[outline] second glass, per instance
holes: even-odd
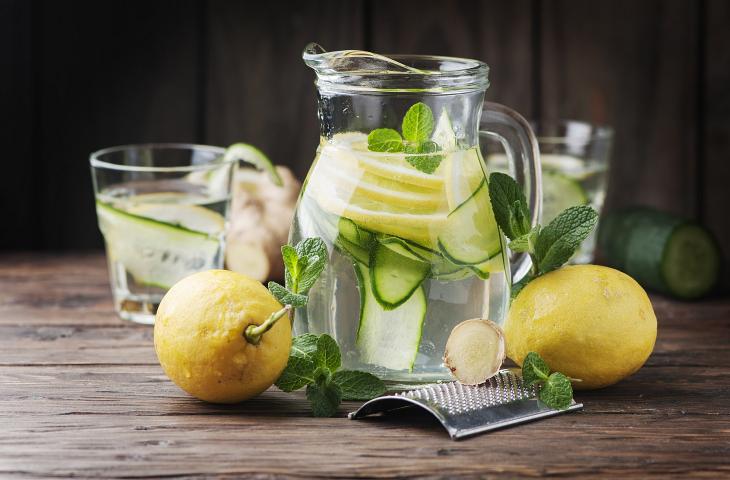
[[[140,323],[153,324],[157,307],[166,291],[180,279],[195,272],[223,267],[225,234],[231,197],[231,179],[236,162],[224,160],[224,149],[210,146],[178,144],[150,144],[113,147],[92,153],[90,159],[99,227],[104,237],[115,309],[122,318]]]

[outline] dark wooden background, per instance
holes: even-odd
[[[317,41],[328,49],[361,48],[384,52],[448,54],[483,59],[493,68],[488,99],[510,105],[529,118],[565,117],[609,124],[617,129],[608,207],[637,203],[651,204],[698,219],[713,228],[722,245],[730,245],[730,7],[727,0],[508,0],[460,1],[312,0],[305,2],[253,2],[218,0],[146,1],[74,1],[0,0],[0,136],[3,161],[1,195],[2,215],[0,250],[99,248],[101,244],[94,214],[88,160],[89,151],[116,144],[153,141],[182,141],[224,145],[240,140],[260,145],[277,162],[291,166],[301,178],[306,173],[317,142],[313,73],[301,62],[300,53],[306,42]]]

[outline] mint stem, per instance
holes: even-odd
[[[266,321],[259,325],[251,325],[247,326],[244,332],[244,337],[250,344],[257,345],[260,341],[262,335],[271,329],[279,319],[288,314],[293,308],[291,305],[285,305],[282,309],[276,312],[272,313]]]

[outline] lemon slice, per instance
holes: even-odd
[[[397,153],[390,153],[372,152],[367,149],[366,135],[349,131],[348,133],[335,135],[332,140],[322,146],[320,161],[326,161],[340,168],[345,168],[351,171],[364,171],[395,181],[410,184],[417,186],[439,190],[443,188],[444,177],[437,172],[433,174],[424,173],[411,166],[405,159],[405,154]]]
[[[411,207],[418,205],[428,208],[436,208],[443,204],[444,200],[443,194],[439,191],[417,187],[412,185],[399,182],[365,172],[360,172],[359,176],[355,173],[322,164],[319,168],[317,174],[326,177],[327,181],[337,185],[343,189],[350,191],[355,195],[396,206]]]
[[[442,162],[444,168],[445,182],[445,190],[450,212],[452,211],[469,198],[477,189],[485,177],[480,156],[476,147],[468,150],[455,152],[446,156]]]

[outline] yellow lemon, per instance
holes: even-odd
[[[247,326],[260,324],[282,307],[261,283],[241,274],[222,270],[210,270],[190,275],[173,286],[164,297],[157,311],[154,330],[154,344],[159,361],[168,377],[183,390],[202,400],[219,403],[232,403],[244,400],[261,393],[273,384],[286,366],[291,344],[291,326],[288,318],[283,318],[262,336],[258,344],[249,343],[243,335]]]
[[[653,350],[657,331],[656,317],[647,294],[637,282],[624,273],[607,267],[591,265],[566,266],[533,280],[521,291],[511,305],[504,328],[508,356],[520,366],[528,352],[535,351],[544,359],[551,369],[583,381],[573,383],[576,389],[600,388],[613,384],[637,371],[645,362]]]

